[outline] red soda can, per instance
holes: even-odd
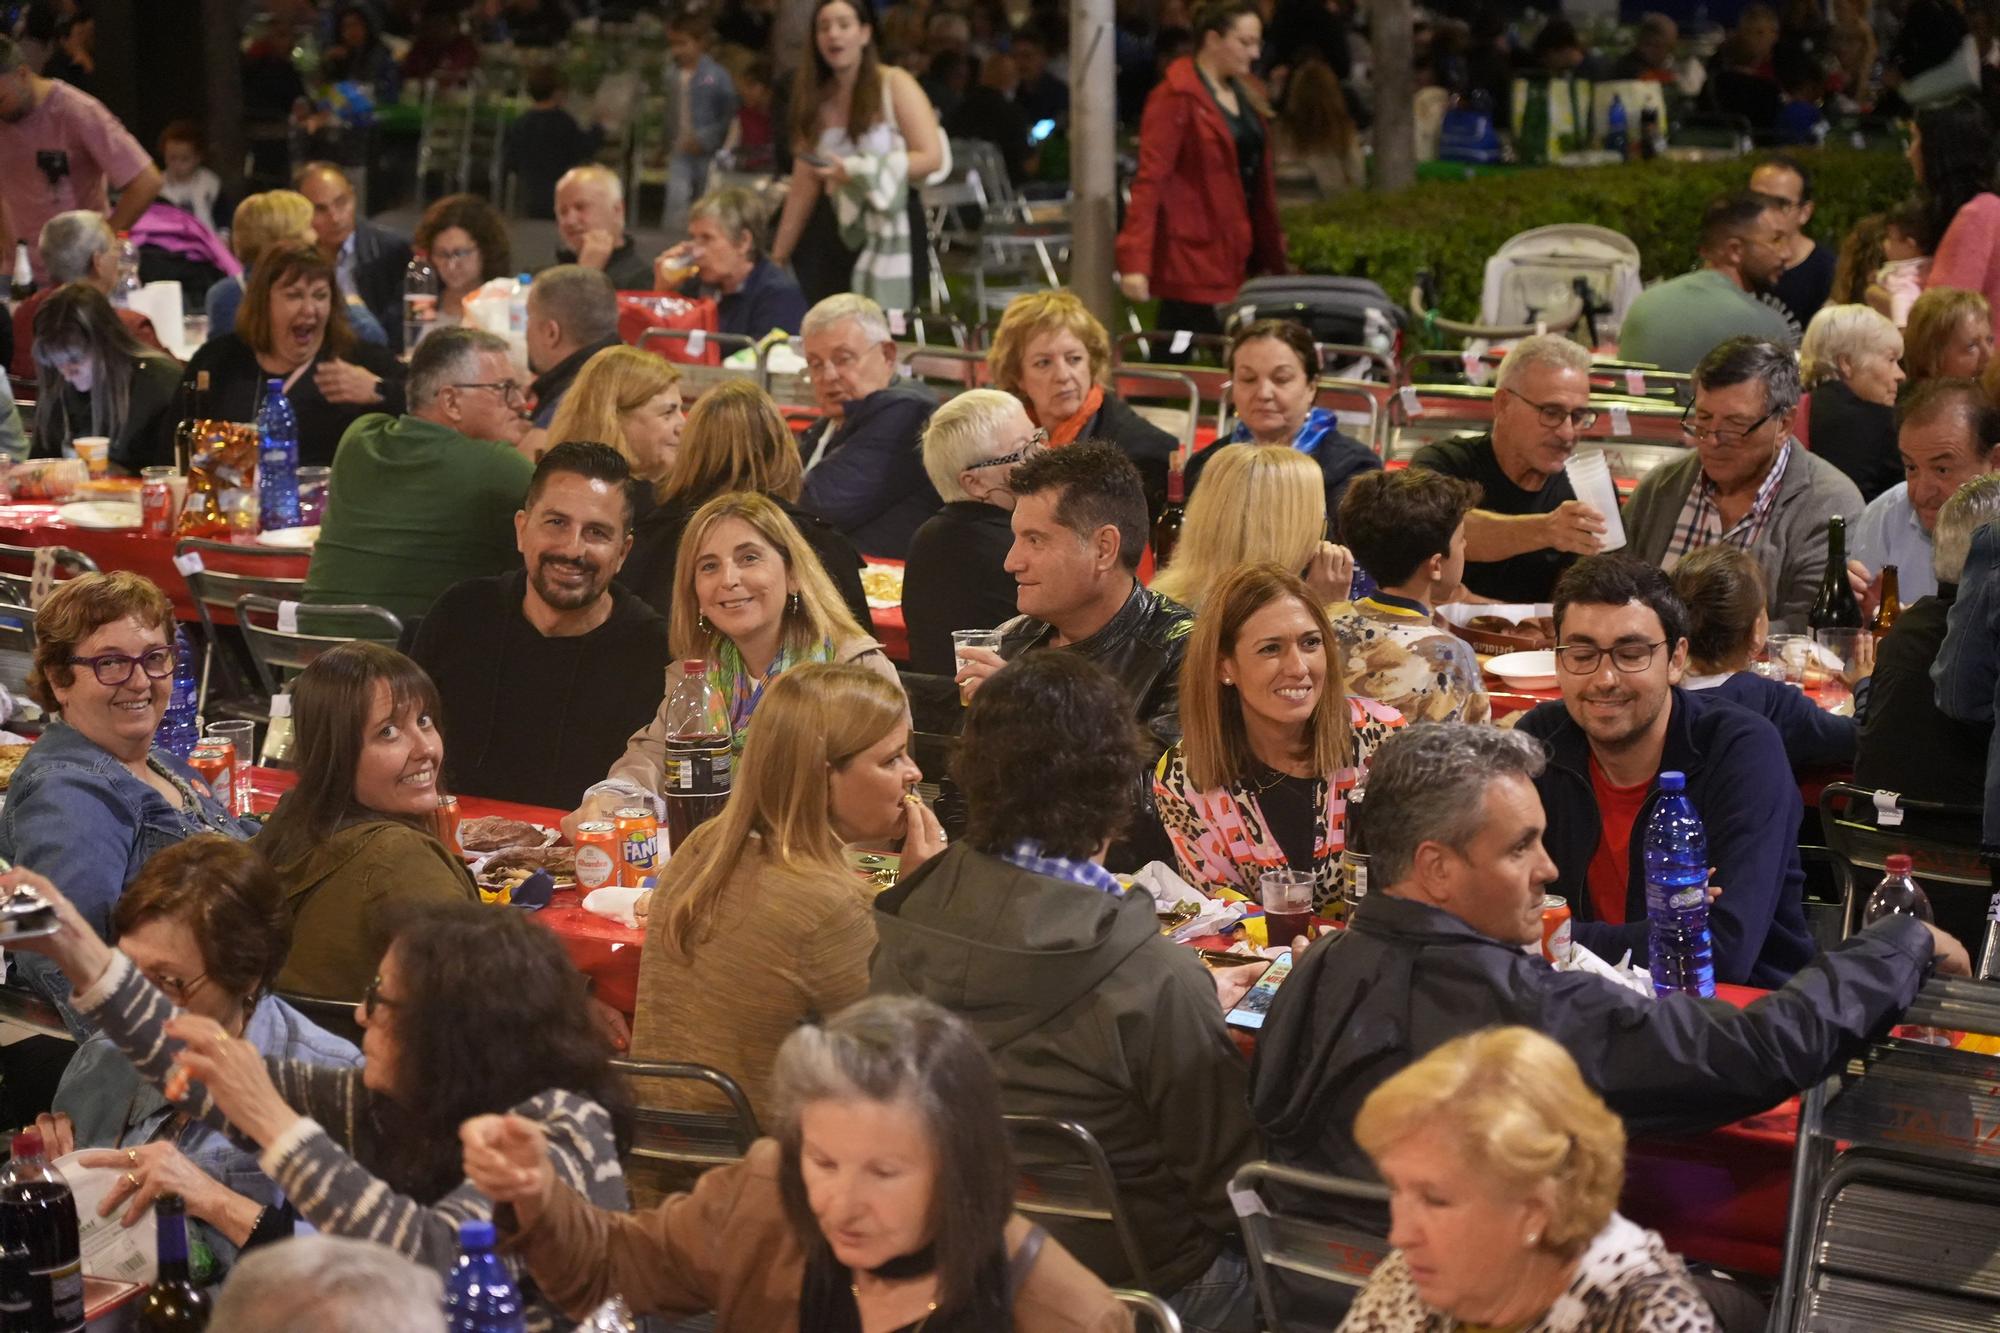
[[[625,887],[639,887],[644,879],[655,872],[658,862],[658,822],[648,807],[627,807],[615,811],[615,830],[620,851],[619,884]]]
[[[622,861],[619,836],[615,823],[607,819],[582,822],[577,827],[575,842],[576,851],[574,863],[578,890],[586,892],[620,883]]]
[[[440,795],[435,815],[438,837],[453,854],[462,858],[464,854],[459,838],[459,829],[462,817],[457,796]]]
[[[1558,895],[1545,895],[1542,905],[1542,927],[1541,950],[1543,957],[1557,966],[1567,965],[1572,949],[1572,912],[1565,898]]]
[[[235,760],[233,743],[225,740],[202,740],[190,752],[189,765],[207,784],[215,800],[228,812],[235,813],[234,792]]]
[[[140,489],[142,515],[142,531],[151,536],[168,536],[172,533],[174,516],[172,510],[173,488],[165,479],[146,479]]]

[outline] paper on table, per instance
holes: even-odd
[[[639,897],[651,890],[641,888],[605,887],[594,890],[583,899],[582,905],[587,911],[616,920],[630,928],[637,928],[639,923],[633,908]]]
[[[87,1168],[78,1164],[79,1153],[71,1153],[53,1162],[70,1186],[78,1214],[82,1269],[87,1276],[110,1280],[150,1284],[157,1275],[157,1230],[149,1212],[139,1223],[129,1228],[121,1226],[122,1206],[107,1217],[98,1217],[99,1205],[117,1186],[124,1170],[114,1167]]]

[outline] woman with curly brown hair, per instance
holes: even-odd
[[[435,326],[450,327],[463,323],[463,301],[484,282],[513,274],[508,232],[503,217],[478,195],[454,194],[440,198],[427,209],[414,232],[413,247],[427,254],[438,276],[440,292]]]

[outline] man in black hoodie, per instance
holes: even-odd
[[[984,681],[970,707],[953,774],[969,806],[968,835],[876,900],[878,937],[872,991],[923,994],[969,1022],[992,1056],[1008,1112],[1075,1120],[1093,1132],[1108,1157],[1151,1281],[1140,1281],[1103,1227],[1050,1227],[1064,1246],[1107,1282],[1166,1292],[1191,1331],[1255,1328],[1245,1265],[1226,1188],[1236,1168],[1260,1154],[1247,1106],[1244,1064],[1225,1027],[1217,987],[1195,954],[1161,935],[1149,894],[1125,891],[1100,863],[1125,820],[1138,740],[1128,700],[1108,674],[1077,653],[1033,653]]]
[[[447,776],[453,791],[563,810],[575,808],[587,786],[601,779],[622,753],[628,737],[651,720],[659,705],[669,653],[667,625],[643,600],[612,582],[631,545],[632,510],[629,466],[610,445],[567,441],[550,450],[538,464],[514,526],[525,569],[498,576],[466,580],[445,591],[421,622],[410,653],[436,682],[442,704]]]

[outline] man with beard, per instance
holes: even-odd
[[[670,654],[666,622],[642,600],[612,582],[631,547],[633,511],[628,464],[611,446],[591,441],[556,444],[538,463],[514,527],[524,567],[504,575],[467,580],[445,591],[426,617],[410,651],[438,685],[448,746],[447,777],[453,791],[528,804],[567,808],[621,756],[628,737],[653,719]]]
[[[1749,190],[1713,201],[1703,215],[1699,240],[1702,267],[1647,289],[1630,305],[1620,329],[1619,357],[1677,372],[1689,372],[1720,342],[1745,335],[1790,346],[1798,342],[1799,330],[1779,306],[1760,299],[1784,271],[1787,231],[1784,200]]]
[[[1659,773],[1674,770],[1686,774],[1686,793],[1704,821],[1714,885],[1724,890],[1709,910],[1716,981],[1770,988],[1783,984],[1815,954],[1802,909],[1803,874],[1797,844],[1802,807],[1778,731],[1761,715],[1678,687],[1687,663],[1687,613],[1664,572],[1625,553],[1580,559],[1558,581],[1554,597],[1557,673],[1563,699],[1538,705],[1516,727],[1548,744],[1549,765],[1534,781],[1549,824],[1543,841],[1558,873],[1547,891],[1567,897],[1573,913],[1575,941],[1615,964],[1629,948],[1636,963],[1647,960],[1647,924],[1642,846]]]
[[[408,624],[422,618],[442,591],[464,579],[503,572],[517,563],[511,523],[535,468],[516,447],[527,431],[523,379],[505,339],[482,330],[438,329],[419,345],[410,363],[404,416],[373,413],[355,419],[342,436],[333,463],[327,508],[306,580],[306,600],[325,603],[369,603],[391,610]]]
[[[11,266],[18,238],[30,240],[30,259],[38,282],[47,281],[45,266],[32,243],[50,219],[68,210],[85,209],[106,214],[113,232],[128,230],[158,194],[163,178],[147,152],[106,107],[95,98],[63,82],[40,77],[28,65],[21,47],[0,33],[0,253]],[[116,210],[109,208],[107,183],[121,192]]]

